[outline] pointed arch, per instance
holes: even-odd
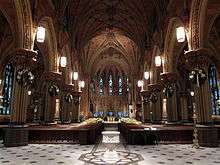
[[[164,57],[164,64],[163,62],[164,68],[164,72],[174,72],[174,58],[177,58],[173,55],[176,53],[177,48],[181,47],[181,45],[185,45],[185,43],[178,43],[176,37],[176,28],[180,26],[184,26],[183,22],[178,17],[174,17],[169,20],[166,36],[165,40]]]
[[[28,0],[17,0],[13,2],[15,3],[14,4],[16,9],[17,17],[17,25],[18,31],[17,36],[18,34],[17,43],[19,48],[25,48],[23,49],[33,50],[34,44],[34,34],[35,36],[34,30],[35,32],[32,20],[32,16],[31,9],[30,1]]]
[[[207,8],[207,4],[208,0],[192,0],[190,16],[189,31],[189,50],[195,50],[204,47],[204,30],[206,15]]]
[[[58,72],[59,62],[57,46],[57,40],[52,18],[48,17],[44,17],[39,21],[38,25],[41,26],[43,26],[46,30],[45,42],[37,45],[42,46],[42,44],[47,44],[47,51],[46,51],[49,58],[48,57],[49,63],[49,71],[54,72]]]

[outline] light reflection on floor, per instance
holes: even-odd
[[[86,145],[84,146],[68,144],[31,144],[27,146],[20,147],[6,148],[0,143],[0,164],[3,165],[54,165],[58,164],[73,165],[88,165],[92,163],[90,163],[79,160],[80,156],[83,154],[105,151],[102,145]],[[115,149],[124,153],[130,153],[140,154],[144,160],[130,164],[139,165],[159,165],[163,164],[172,165],[183,165],[187,164],[202,165],[215,165],[220,164],[220,148],[201,148],[197,150],[192,148],[191,145],[169,145],[147,146],[125,146],[121,144]]]

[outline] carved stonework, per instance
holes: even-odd
[[[177,81],[178,77],[177,78],[177,73],[165,72],[167,73],[162,73],[160,74],[161,80],[163,83],[163,84],[167,84],[174,83]]]
[[[31,11],[30,2],[26,0],[18,0],[14,2],[16,3],[15,4],[16,8],[19,12],[18,13],[18,22],[22,28],[20,31],[20,32],[24,34],[20,35],[23,37],[21,39],[22,43],[22,48],[28,49],[32,49],[33,47],[34,42],[33,37],[33,31],[32,18]]]
[[[150,102],[151,92],[152,91],[146,90],[144,91],[142,91],[141,94],[143,98],[142,100],[144,104],[149,103]]]
[[[208,49],[202,48],[203,49],[199,49],[192,51],[187,52],[185,56],[186,56],[186,65],[189,66],[187,67],[191,69],[198,68],[205,68],[209,67],[209,66],[211,63],[211,58],[210,60],[211,53]]]
[[[17,49],[15,50],[8,55],[7,59],[4,59],[6,63],[10,62],[11,63],[15,66],[31,68],[34,68],[35,66],[36,61],[33,60],[33,58],[36,58],[37,54],[35,51],[24,49]]]
[[[51,82],[49,81],[53,82],[57,82],[55,83],[60,84],[60,86],[63,86],[64,84],[62,77],[63,76],[59,73],[51,72],[44,72],[44,75],[43,73],[42,78],[43,80],[49,82],[47,81]]]
[[[157,83],[158,84],[150,84],[148,85],[148,89],[152,92],[159,92],[163,89],[161,84]]]
[[[193,0],[192,3],[192,7],[190,16],[191,18],[190,23],[191,37],[190,35],[191,40],[190,44],[191,48],[191,50],[197,49],[202,46],[202,42],[201,33],[203,27],[201,27],[202,21],[205,18],[201,18],[204,16],[205,17],[204,11],[205,9],[205,5],[203,4],[207,4],[207,0]]]

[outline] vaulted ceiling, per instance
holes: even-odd
[[[109,63],[113,63],[122,67],[125,73],[130,73],[134,71],[138,72],[138,63],[143,55],[144,55],[145,49],[149,48],[152,44],[153,33],[160,28],[162,22],[168,0],[86,0],[82,1],[78,0],[73,0],[66,4],[65,12],[63,12],[65,26],[70,32],[73,46],[77,49],[80,59],[85,71],[95,72],[99,69],[100,65],[108,65]],[[53,0],[55,6],[59,6],[60,4]]]

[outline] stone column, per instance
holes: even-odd
[[[187,92],[180,92],[179,94],[180,98],[180,102],[181,116],[182,123],[183,121],[184,123],[189,122],[188,115],[189,114],[188,111],[188,106],[187,102],[188,96]]]
[[[62,90],[61,103],[62,110],[61,108],[61,122],[63,123],[67,123],[71,122],[72,118],[72,109],[74,108],[73,104],[73,100],[74,86],[72,85],[64,85],[64,86]]]
[[[30,50],[22,49],[17,49],[9,55],[8,62],[12,63],[15,69],[14,77],[13,94],[13,98],[11,104],[12,111],[11,118],[11,123],[10,127],[6,128],[5,129],[4,145],[7,146],[18,146],[27,145],[28,143],[28,130],[26,125],[23,125],[26,123],[27,101],[28,95],[27,91],[31,84],[34,80],[34,75],[31,73],[34,68],[35,61],[31,59],[36,56],[36,52]]]
[[[151,105],[150,103],[151,109],[153,122],[157,123],[161,123],[162,119],[162,92],[161,93],[162,88],[161,84],[157,83],[159,84],[150,84],[149,83],[148,88],[151,92],[150,101],[151,99]]]
[[[62,80],[62,76],[60,73],[50,72],[45,72],[42,76],[42,77],[44,84],[41,88],[42,93],[44,93],[44,101],[43,114],[43,118],[44,122],[49,123],[50,123],[54,122],[56,110],[56,99],[60,99],[61,97],[61,89],[63,84]],[[61,104],[61,99],[60,102]]]
[[[12,55],[12,59],[11,59],[15,69],[14,77],[13,92],[13,97],[11,105],[12,109],[11,119],[11,123],[16,124],[24,124],[26,121],[26,117],[28,94],[28,86],[30,85],[29,82],[28,77],[24,79],[19,80],[18,76],[20,72],[24,73],[23,71],[27,70],[31,71],[33,68],[35,61],[32,60],[32,58],[36,56],[36,52],[28,50],[23,49],[19,49],[17,50]],[[26,82],[22,81],[25,80]]]
[[[131,89],[130,87],[131,93],[131,97],[132,109],[129,109],[129,117],[134,118],[136,117],[136,103],[137,99],[136,101],[137,95],[137,88],[136,81],[137,83],[137,78],[132,78],[131,81]],[[135,77],[137,76],[132,76]]]
[[[187,52],[186,54],[187,64],[191,71],[197,69],[201,69],[205,72],[206,78],[201,82],[200,80],[199,82],[194,84],[195,99],[197,115],[198,123],[201,123],[206,124],[212,122],[211,113],[212,115],[211,108],[211,93],[210,91],[207,76],[208,78],[208,70],[210,63],[211,65],[211,61],[210,57],[211,53],[208,49],[202,48],[199,49]]]
[[[142,106],[143,118],[144,122],[151,122],[152,118],[150,117],[152,117],[150,111],[151,113],[150,106],[150,100],[151,92],[148,90],[143,91],[141,92],[142,98]]]
[[[166,72],[167,73],[163,73],[160,75],[163,86],[163,93],[166,99],[166,106],[165,111],[167,111],[162,114],[165,116],[167,117],[163,117],[163,119],[166,123],[166,121],[171,122],[176,122],[178,120],[177,107],[176,93],[175,84],[177,80],[177,75],[176,73]]]
[[[81,93],[79,92],[74,92],[73,95],[73,100],[71,104],[72,108],[70,112],[71,123],[72,122],[80,122],[81,118],[80,120],[80,103]]]

